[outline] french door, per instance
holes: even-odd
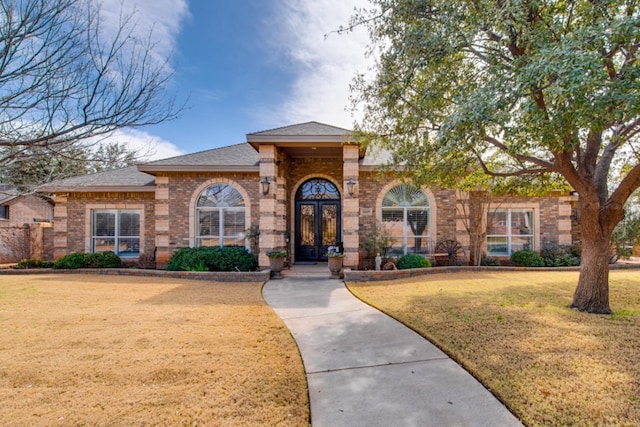
[[[341,238],[341,223],[340,200],[300,200],[296,202],[296,230],[295,234],[296,250],[296,261],[327,261],[326,255],[328,247],[340,244]]]

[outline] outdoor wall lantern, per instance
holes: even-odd
[[[347,187],[347,190],[350,196],[353,196],[355,188],[356,180],[352,178],[349,178],[346,183]]]
[[[267,177],[265,177],[260,180],[260,181],[262,192],[262,194],[266,196],[269,192],[270,182],[272,181]]]
[[[579,198],[579,194],[575,191],[570,192],[570,201],[569,201],[572,208],[572,213],[570,217],[573,221],[579,222],[578,207]]]

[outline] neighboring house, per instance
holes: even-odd
[[[41,190],[55,193],[54,256],[58,258],[71,252],[114,251],[123,257],[135,258],[142,253],[154,253],[159,267],[165,267],[171,255],[177,248],[204,245],[250,245],[244,235],[249,228],[259,227],[259,265],[269,266],[266,252],[275,249],[286,249],[295,263],[325,261],[328,246],[340,246],[345,252],[344,266],[358,268],[364,255],[360,246],[380,225],[393,240],[392,253],[399,254],[414,252],[430,255],[436,243],[443,240],[454,240],[468,247],[469,238],[460,214],[465,195],[456,191],[427,186],[419,188],[392,175],[379,173],[385,160],[373,150],[365,151],[352,141],[352,131],[315,122],[309,122],[246,135],[247,142],[112,171],[62,180],[45,185]],[[544,243],[572,244],[572,211],[569,194],[538,198],[503,198],[492,208],[485,248],[490,256],[507,256],[514,250],[525,248],[539,250]]]
[[[44,228],[49,227],[53,217],[53,203],[34,194],[20,194],[13,185],[0,185],[0,263],[11,263],[16,262],[23,258],[43,258],[45,249],[50,253],[46,256],[52,256],[52,245],[47,245],[51,230],[44,231]]]
[[[23,195],[18,192],[14,186],[8,185],[0,185],[0,227],[21,227],[27,224],[35,222],[50,222],[53,218],[53,204],[49,201],[36,195],[30,194]]]

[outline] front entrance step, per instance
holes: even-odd
[[[329,279],[331,276],[327,262],[318,262],[314,263],[295,263],[288,268],[286,266],[281,273],[284,278],[312,278],[316,279],[320,278],[325,279],[323,278]]]

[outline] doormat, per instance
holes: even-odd
[[[317,262],[294,262],[294,266],[297,265],[317,265]]]

